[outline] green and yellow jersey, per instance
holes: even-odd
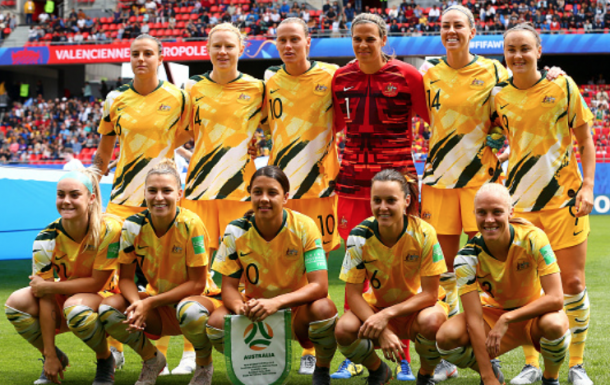
[[[289,209],[284,209],[282,227],[274,239],[268,242],[260,234],[256,226],[254,216],[250,218],[241,218],[230,223],[224,234],[223,239],[213,264],[213,269],[223,275],[240,279],[245,272],[245,295],[247,299],[254,298],[271,298],[298,290],[308,284],[306,273],[319,270],[327,270],[326,259],[319,230],[312,219],[304,215]]]
[[[514,86],[512,79],[497,86],[494,90],[492,101],[493,106],[492,117],[506,130],[510,148],[510,152],[506,184],[513,198],[516,212],[531,212],[561,208],[573,205],[582,183],[582,178],[572,146],[574,138],[573,129],[592,121],[593,116],[579,92],[578,87],[570,77],[562,76],[552,81],[546,80],[546,73],[543,73],[541,79],[533,86],[526,90],[521,90]]]
[[[46,279],[52,279],[56,274],[60,281],[91,277],[93,269],[102,271],[115,270],[118,266],[119,246],[122,224],[120,220],[112,216],[103,216],[100,231],[99,246],[87,244],[85,240],[78,243],[69,236],[63,228],[61,219],[56,220],[39,233],[33,245],[33,274]],[[112,291],[116,282],[113,274],[105,285],[104,290]]]
[[[206,74],[192,77],[187,83],[186,91],[190,93],[192,109],[191,124],[195,140],[195,147],[189,167],[184,194],[186,199],[193,200],[227,199],[244,201],[249,200],[247,185],[256,169],[248,153],[248,147],[260,123],[265,87],[262,81],[242,73],[233,81],[224,85],[217,84]]]
[[[489,181],[494,180],[502,173],[497,157],[486,144],[486,138],[491,128],[492,123],[489,117],[491,109],[490,97],[493,87],[508,78],[506,69],[496,60],[488,59],[475,55],[472,62],[460,69],[455,69],[449,66],[445,58],[428,60],[420,68],[424,82],[430,119],[431,133],[428,157],[426,161],[423,177],[423,183],[436,188],[445,189],[480,186]]]
[[[289,178],[291,187],[289,199],[307,199],[333,196],[335,192],[335,181],[339,171],[339,165],[334,132],[334,112],[332,102],[331,81],[338,66],[314,61],[308,71],[298,76],[293,76],[287,73],[285,67],[271,67],[266,71],[265,76],[267,86],[264,112],[271,134],[273,144],[268,164],[280,167]]]
[[[459,251],[454,263],[455,272],[460,296],[476,290],[480,291],[482,306],[511,310],[525,306],[543,295],[540,277],[560,272],[553,250],[546,235],[542,230],[530,224],[510,224],[511,244],[506,261],[498,261],[488,250],[480,233],[474,237]]]
[[[200,218],[189,210],[177,207],[175,219],[165,234],[159,238],[155,233],[150,214],[148,210],[129,217],[124,221],[119,260],[119,264],[129,264],[137,262],[148,282],[146,292],[151,295],[167,292],[188,281],[188,267],[203,267],[208,265],[208,235]],[[220,292],[209,275],[203,295],[210,296],[216,295]]]
[[[421,287],[421,277],[436,276],[445,273],[447,269],[442,251],[433,227],[419,218],[411,216],[405,216],[404,221],[405,225],[402,235],[394,246],[388,247],[381,243],[377,220],[373,217],[368,218],[351,231],[346,244],[346,252],[340,275],[340,279],[348,283],[362,283],[366,280],[370,281],[370,290],[362,295],[367,303],[378,308],[386,308],[405,301],[418,293]]]
[[[160,81],[158,87],[152,92],[144,96],[137,93],[132,84],[123,86],[109,93],[104,104],[103,116],[98,129],[99,134],[119,137],[120,153],[114,176],[114,180],[110,200],[113,204],[135,207],[145,207],[144,196],[144,183],[147,172],[162,160],[174,157],[176,135],[187,128],[190,120],[190,99],[186,93],[168,82]]]

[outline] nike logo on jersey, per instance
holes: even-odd
[[[371,260],[369,261],[361,261],[365,264],[372,263],[372,262],[376,262],[376,260]]]
[[[440,79],[432,81],[431,80],[430,85],[431,85],[435,83],[440,81]]]
[[[274,90],[270,90],[270,94],[272,94],[280,90],[278,89]]]
[[[353,86],[349,87],[344,87],[344,91],[347,91],[352,89],[356,86]]]
[[[149,246],[143,246],[137,245],[137,249],[140,250],[147,248]]]
[[[509,103],[505,104],[507,105],[501,106],[500,105],[500,109],[504,109],[505,107],[509,105]]]
[[[196,102],[200,100],[201,99],[202,99],[206,96],[203,96],[195,99]]]
[[[243,257],[252,253],[252,251],[251,251],[247,253],[245,253],[241,252],[240,255],[242,257]]]
[[[582,231],[574,232],[573,231],[573,235],[576,236],[583,232],[585,230],[580,230]]]
[[[330,243],[332,241],[325,241],[324,240],[323,245],[326,245]]]
[[[125,107],[126,109],[126,106],[122,106],[124,107],[117,108],[117,111],[122,111]]]

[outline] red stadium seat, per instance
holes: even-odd
[[[189,6],[187,9],[187,13],[192,13],[193,9],[194,11],[194,6]]]
[[[154,37],[158,37],[158,31],[160,30],[153,29],[149,31],[149,34]]]
[[[250,8],[249,4],[244,4],[242,7],[242,8],[244,12],[248,12]]]
[[[183,21],[179,21],[181,22],[176,23],[176,27],[179,29],[184,29],[186,27],[186,23]]]
[[[185,14],[185,13],[189,13],[188,8],[184,6],[180,8],[180,13]]]
[[[219,7],[215,5],[214,5],[210,7],[210,13],[217,13],[219,11]]]
[[[162,24],[162,28],[165,29],[167,29],[169,26],[169,22],[163,22]]]
[[[190,16],[190,20],[193,20],[194,21],[198,19],[199,17],[199,15],[197,14],[191,14]]]
[[[156,29],[161,29],[162,27],[162,23],[160,22],[156,22],[155,24],[154,22],[153,28]]]
[[[131,16],[128,20],[131,24],[132,23],[136,22],[137,18],[135,16]]]
[[[180,13],[180,7],[174,7],[173,9],[176,15]]]
[[[144,18],[143,16],[138,16],[136,20],[138,21],[136,22],[141,22],[139,23],[143,22]]]

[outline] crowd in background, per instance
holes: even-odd
[[[131,39],[142,33],[148,33],[165,40],[174,39],[206,38],[211,27],[222,22],[232,22],[240,27],[244,35],[273,37],[279,22],[288,17],[300,17],[306,21],[311,33],[334,37],[345,35],[356,15],[362,12],[370,12],[380,14],[387,21],[389,33],[400,35],[418,35],[428,33],[437,33],[440,29],[439,20],[443,10],[450,5],[457,4],[457,0],[441,0],[431,7],[425,7],[412,0],[406,0],[389,8],[370,8],[362,5],[362,0],[344,0],[334,1],[326,0],[321,10],[314,10],[305,2],[258,0],[137,0],[132,3],[120,1],[111,17],[92,18],[81,9],[72,9],[64,19],[54,14],[41,13],[32,19],[29,34],[29,42],[79,43]],[[543,32],[557,33],[562,30],[578,33],[588,33],[595,30],[607,33],[610,26],[610,8],[608,0],[489,0],[485,1],[463,0],[463,4],[471,9],[476,18],[476,28],[481,33],[499,33],[521,22],[530,22]],[[15,20],[9,15],[4,17],[4,19]],[[8,22],[0,20],[0,27]]]
[[[0,163],[19,163],[49,161],[62,161],[65,157],[64,149],[70,148],[76,158],[87,164],[91,162],[99,142],[97,128],[102,112],[102,100],[94,100],[84,87],[82,96],[49,100],[44,100],[40,95],[36,98],[30,98],[23,102],[13,102],[12,107],[0,115]],[[592,128],[593,137],[599,159],[610,160],[610,153],[608,149],[610,142],[610,87],[600,74],[599,78],[593,78],[586,84],[581,86],[581,91],[595,118]],[[413,152],[415,160],[426,160],[430,135],[430,128],[424,121],[416,117],[413,121]],[[260,128],[256,133],[258,156],[267,156],[272,145],[270,138]],[[344,143],[344,135],[340,132],[336,139],[341,154]],[[115,157],[118,152],[118,147],[115,151]]]

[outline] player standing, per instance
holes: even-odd
[[[280,67],[271,67],[265,72],[266,86],[266,97],[264,112],[273,143],[268,164],[280,167],[289,178],[291,189],[286,207],[306,215],[313,219],[321,232],[324,250],[327,254],[340,245],[340,239],[337,229],[337,197],[335,193],[335,182],[339,169],[338,155],[335,141],[334,122],[331,87],[332,78],[338,67],[332,64],[307,60],[311,40],[306,23],[301,18],[287,18],[281,22],[277,30],[276,46],[284,65]],[[305,349],[302,354],[299,374],[312,374],[315,367],[315,355],[312,349]]]
[[[33,254],[33,270],[29,287],[13,292],[5,304],[5,314],[20,335],[44,355],[44,365],[42,374],[35,384],[59,383],[64,377],[64,371],[69,361],[67,355],[55,346],[55,334],[71,331],[82,340],[96,353],[97,365],[94,385],[114,385],[115,362],[111,352],[101,323],[98,317],[98,307],[106,294],[105,290],[113,290],[112,279],[115,273],[121,229],[121,222],[113,216],[102,216],[101,197],[96,173],[90,170],[75,170],[62,176],[57,185],[56,207],[61,217],[39,233],[34,243]],[[60,278],[54,281],[54,273]]]
[[[207,252],[207,233],[201,220],[196,214],[177,206],[182,193],[180,176],[172,160],[167,159],[162,161],[149,171],[145,179],[145,197],[148,210],[131,216],[125,220],[121,237],[121,248],[118,260],[120,267],[119,285],[121,293],[105,299],[100,307],[100,318],[107,333],[119,341],[130,346],[143,360],[143,367],[136,385],[153,385],[166,364],[166,357],[148,339],[157,339],[162,336],[183,335],[195,346],[197,367],[189,385],[211,385],[213,369],[211,351],[212,347],[202,326],[221,303],[218,299],[203,297],[206,283],[208,257]],[[146,292],[139,292],[134,280],[137,263],[148,282]]]
[[[475,214],[479,233],[460,250],[455,262],[457,282],[464,312],[453,317],[443,325],[437,334],[437,346],[444,359],[462,368],[470,367],[481,374],[482,384],[489,385],[504,384],[504,379],[498,365],[489,361],[519,346],[534,345],[544,358],[545,370],[542,380],[542,385],[559,385],[557,378],[561,365],[566,356],[571,336],[566,315],[562,309],[562,290],[558,264],[548,239],[543,231],[520,218],[513,219],[512,200],[506,188],[499,184],[486,184],[480,188],[475,197]]]
[[[253,175],[249,188],[251,195],[253,213],[232,222],[227,228],[212,268],[222,275],[222,295],[224,306],[216,311],[207,324],[208,338],[220,352],[224,352],[224,316],[231,313],[245,315],[254,320],[260,321],[281,309],[290,308],[292,312],[292,331],[302,346],[315,349],[316,362],[312,381],[313,385],[330,385],[330,364],[337,347],[334,335],[337,313],[335,305],[328,297],[328,283],[327,264],[320,233],[312,219],[300,213],[284,208],[291,192],[289,179],[277,166],[264,166]],[[240,293],[238,286],[245,272],[245,291]]]
[[[507,133],[511,149],[506,184],[514,202],[515,215],[526,219],[546,232],[561,269],[565,311],[568,316],[573,337],[570,347],[569,373],[568,381],[576,385],[593,385],[583,366],[584,351],[590,316],[590,305],[585,283],[585,266],[588,236],[590,231],[589,216],[593,206],[593,188],[595,168],[595,150],[589,126],[593,116],[580,94],[577,86],[571,78],[566,76],[550,81],[545,78],[545,73],[537,70],[537,63],[542,51],[539,34],[530,24],[521,24],[505,32],[504,53],[508,65],[514,76],[494,90],[492,112]],[[574,138],[578,143],[584,178],[581,174],[572,148]]]
[[[412,132],[412,118],[416,113],[427,122],[428,118],[421,74],[410,65],[387,56],[381,49],[387,44],[387,25],[380,16],[369,14],[360,14],[352,22],[352,43],[356,60],[337,70],[333,79],[332,88],[337,130],[346,129],[345,148],[337,181],[339,232],[343,239],[347,239],[350,230],[372,215],[370,204],[370,187],[373,176],[382,169],[391,168],[405,174],[417,175],[411,154]],[[405,359],[399,367],[398,380],[415,380]],[[407,348],[404,356],[408,356]]]
[[[374,216],[365,220],[351,231],[346,246],[346,253],[340,278],[345,281],[350,310],[341,317],[337,325],[336,334],[340,351],[351,361],[363,364],[369,371],[368,385],[386,384],[392,377],[391,369],[374,353],[374,346],[379,346],[383,351],[385,358],[398,362],[404,359],[402,339],[409,339],[414,342],[421,361],[421,368],[417,376],[417,385],[433,385],[434,369],[441,359],[435,344],[437,330],[447,318],[448,304],[438,301],[440,276],[446,269],[442,251],[432,226],[421,220],[417,209],[418,191],[418,182],[416,178],[387,168],[375,175],[372,181],[370,206]],[[372,289],[363,294],[363,285],[368,279]]]

